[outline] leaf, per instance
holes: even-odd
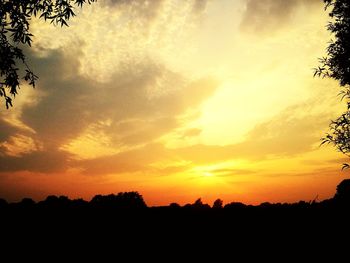
[[[325,140],[322,141],[320,145],[321,146],[326,143],[330,143],[330,141],[325,139]]]
[[[69,27],[69,26],[65,20],[63,18],[61,21],[61,27],[64,25],[68,27]]]
[[[350,165],[346,163],[343,163],[342,170],[347,169],[349,169],[350,167]]]
[[[11,106],[13,106],[12,103],[12,99],[10,97],[6,97],[6,109],[9,109],[9,106],[13,107]]]
[[[23,74],[19,70],[19,64],[23,63],[24,69],[27,68],[23,78],[29,85],[35,87],[35,82],[38,78],[30,69],[26,62],[21,43],[26,45],[31,46],[33,36],[30,32],[30,21],[32,17],[38,17],[55,25],[65,26],[69,27],[68,23],[69,19],[75,16],[74,9],[78,6],[82,7],[86,3],[96,2],[98,0],[9,0],[0,0],[0,51],[1,55],[0,70],[1,77],[0,90],[0,97],[3,97],[7,109],[12,106],[12,99],[5,94],[8,89],[10,94],[14,97],[20,87],[19,74]]]

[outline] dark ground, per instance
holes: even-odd
[[[342,256],[341,262],[348,262],[350,250],[350,180],[344,180],[338,187],[334,198],[320,202],[300,202],[292,204],[274,204],[264,203],[258,206],[248,206],[241,203],[231,203],[222,207],[218,201],[215,208],[202,203],[199,198],[194,204],[182,206],[174,204],[164,207],[147,207],[142,198],[137,192],[118,193],[118,195],[96,196],[89,202],[82,200],[70,200],[65,197],[50,196],[44,201],[36,203],[29,199],[25,199],[18,203],[8,204],[4,199],[0,203],[0,238],[3,255],[7,260],[1,262],[21,262],[19,258],[24,257],[26,262],[31,258],[40,258],[47,253],[46,263],[57,260],[73,262],[71,256],[80,258],[79,263],[85,258],[93,259],[98,254],[98,262],[111,261],[121,262],[139,259],[162,259],[162,263],[174,260],[187,262],[187,256],[199,260],[218,262],[220,261],[235,262],[236,257],[256,261],[276,259],[280,262],[291,261],[306,261],[307,257],[311,257],[313,262],[319,259],[323,262],[338,262],[337,257]],[[10,260],[5,256],[8,252],[10,256]]]

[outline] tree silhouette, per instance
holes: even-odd
[[[20,203],[22,206],[27,207],[31,207],[35,205],[35,201],[34,201],[30,198],[23,198],[21,202]]]
[[[223,201],[220,199],[218,199],[214,201],[212,208],[216,209],[220,209],[223,208]]]
[[[330,132],[322,139],[322,144],[327,143],[331,143],[340,151],[350,157],[350,73],[350,2],[347,0],[324,0],[326,9],[331,8],[329,15],[331,19],[327,26],[328,31],[330,31],[334,37],[327,48],[326,52],[326,56],[319,59],[320,65],[315,69],[314,76],[325,77],[331,78],[338,81],[343,88],[341,92],[342,98],[347,101],[347,111],[344,113],[330,124]],[[344,164],[342,168],[348,168],[349,164]]]
[[[194,203],[189,206],[192,208],[201,210],[202,209],[208,209],[211,207],[207,204],[204,204],[201,199],[202,198],[198,198]]]
[[[110,208],[135,209],[139,209],[146,208],[147,206],[143,199],[142,195],[141,195],[137,192],[121,192],[116,195],[115,194],[103,195],[98,195],[94,196],[90,202],[93,206],[103,208]]]
[[[338,201],[349,204],[350,202],[350,179],[344,179],[337,187],[337,191],[334,197],[335,200]]]
[[[12,98],[17,94],[20,87],[19,64],[25,67],[25,72],[22,77],[30,86],[35,87],[35,83],[38,78],[30,68],[26,62],[26,58],[20,45],[32,46],[31,45],[33,35],[30,32],[30,22],[32,17],[38,17],[55,25],[68,26],[67,22],[71,17],[75,16],[74,7],[81,7],[86,3],[90,4],[98,0],[23,0],[19,1],[11,0],[1,0],[0,3],[0,97],[4,98],[5,103],[7,110],[12,104]]]
[[[178,209],[182,207],[178,204],[179,203],[173,202],[171,203],[170,203],[169,207],[174,209]]]

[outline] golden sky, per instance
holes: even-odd
[[[212,203],[218,197],[225,202],[239,201],[251,204],[265,202],[292,202],[300,200],[326,199],[334,195],[336,185],[349,173],[340,171],[344,156],[331,147],[319,147],[320,139],[327,131],[330,120],[336,118],[345,107],[339,100],[337,83],[330,80],[313,78],[313,68],[318,65],[317,58],[323,56],[330,37],[325,28],[328,19],[321,0],[308,0],[103,0],[82,9],[67,28],[55,28],[41,21],[33,20],[31,27],[35,36],[32,49],[26,50],[30,66],[40,78],[35,90],[23,85],[12,110],[0,110],[0,196],[12,202],[29,196],[37,200],[52,194],[89,199],[94,195],[130,191],[140,191],[148,205],[165,205],[171,202],[189,203],[200,197],[205,202]]]

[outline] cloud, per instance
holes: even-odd
[[[140,171],[146,173],[154,169],[149,166],[152,162],[155,162],[162,158],[166,158],[168,156],[167,151],[162,145],[158,144],[149,144],[149,145],[136,149],[127,151],[114,155],[97,158],[91,160],[87,160],[77,161],[76,164],[77,166],[82,168],[86,174],[96,175],[105,174],[116,173],[135,172]]]
[[[45,58],[36,59],[33,66],[41,77],[39,89],[45,93],[45,97],[34,107],[28,107],[24,109],[22,118],[25,123],[36,131],[39,137],[43,139],[47,145],[57,146],[67,142],[77,136],[90,125],[100,121],[109,120],[110,124],[103,129],[116,141],[127,144],[140,143],[144,140],[149,140],[158,131],[162,133],[176,126],[176,115],[183,113],[187,108],[195,107],[215,91],[217,84],[214,80],[205,79],[194,82],[189,82],[182,76],[168,70],[165,66],[149,61],[129,65],[126,69],[116,72],[108,83],[100,83],[82,76],[78,73],[79,65],[78,58],[70,54],[62,53],[58,55],[56,50],[53,54]],[[133,138],[139,136],[139,143]],[[48,74],[52,70],[56,74]],[[74,50],[72,53],[77,54]]]
[[[69,159],[72,157],[69,153],[61,151],[55,151],[51,150],[49,151],[40,151],[32,152],[19,156],[10,156],[8,155],[4,156],[0,156],[0,173],[6,172],[27,171],[44,173],[61,172],[65,171],[68,167]]]
[[[281,28],[293,19],[299,7],[304,6],[308,8],[309,13],[311,8],[315,5],[320,5],[323,3],[318,0],[247,0],[245,12],[242,19],[240,27],[243,32],[254,33],[252,34],[261,33],[272,33],[276,30]]]
[[[70,50],[46,50],[39,54],[28,51],[29,60],[36,73],[40,76],[37,91],[40,98],[35,104],[30,104],[22,106],[21,121],[35,132],[28,135],[28,142],[41,147],[32,147],[33,152],[27,151],[9,156],[3,146],[1,150],[4,154],[1,161],[0,170],[11,171],[51,171],[63,170],[69,166],[71,155],[80,153],[68,153],[64,146],[83,136],[88,130],[89,136],[93,136],[92,132],[105,135],[109,143],[108,147],[125,149],[150,144],[155,140],[181,125],[178,121],[178,116],[184,114],[189,110],[196,110],[201,103],[211,96],[219,84],[212,78],[204,78],[197,80],[188,79],[183,76],[168,69],[165,65],[157,63],[149,59],[128,64],[114,73],[108,82],[99,82],[80,73],[81,43],[71,44]],[[1,134],[4,142],[19,131],[0,119],[0,124],[6,132]]]
[[[10,121],[15,121],[6,115],[11,113],[7,112],[0,116],[0,131],[1,129],[0,138],[0,156],[4,156],[8,155],[13,156],[20,156],[27,153],[34,151],[40,148],[40,144],[32,138],[32,131],[26,129],[20,125],[15,125]]]
[[[306,159],[300,162],[306,165],[315,166],[320,166],[326,164],[330,165],[334,164],[338,164],[339,166],[339,170],[342,166],[342,164],[350,162],[348,157],[342,157],[344,156],[340,151],[339,154],[339,158],[326,160],[318,159],[320,160]]]
[[[21,134],[16,133],[16,134],[10,136],[7,140],[2,143],[0,143],[0,154],[18,157],[41,149],[41,145],[36,143],[31,137]]]
[[[275,158],[294,157],[314,150],[315,144],[319,144],[320,132],[320,127],[327,127],[328,122],[327,113],[313,110],[318,104],[318,100],[309,100],[309,101],[288,107],[273,118],[257,125],[246,135],[246,139],[240,143],[222,146],[218,145],[208,145],[200,144],[179,148],[170,149],[161,144],[157,143],[149,144],[136,149],[104,157],[97,158],[92,160],[77,161],[76,165],[81,168],[88,174],[120,173],[142,171],[149,174],[156,174],[161,171],[154,168],[154,163],[170,163],[186,162],[186,166],[176,167],[178,172],[182,171],[184,172],[191,167],[218,163],[230,160],[238,159],[242,159],[254,161]],[[228,176],[238,174],[251,174],[255,171],[225,168],[211,171],[219,176]],[[193,133],[199,132],[194,128]]]
[[[140,35],[142,35],[148,39],[155,37],[158,42],[162,42],[167,35],[175,29],[171,27],[176,26],[177,37],[182,29],[182,24],[184,23],[191,27],[194,20],[196,20],[206,9],[209,0],[190,0],[179,3],[178,1],[174,0],[108,0],[102,2],[100,6],[109,8],[108,12],[112,12],[120,14],[118,20],[113,20],[115,24],[124,25],[124,28],[132,29],[128,33],[128,38],[133,37],[131,32],[136,33],[136,41],[140,40]]]
[[[29,136],[40,146],[32,152],[24,152],[21,157],[4,155],[0,157],[1,171],[19,171],[23,170],[52,172],[73,167],[80,168],[89,174],[120,173],[142,171],[156,173],[163,169],[154,168],[153,163],[163,161],[170,163],[174,161],[185,161],[194,165],[199,165],[237,159],[257,160],[272,157],[291,156],[313,150],[313,145],[319,141],[319,127],[327,127],[328,121],[324,112],[313,112],[312,108],[320,103],[316,101],[309,101],[289,107],[269,121],[259,124],[247,134],[245,141],[237,144],[223,146],[198,144],[192,146],[174,149],[168,149],[161,144],[155,143],[158,138],[182,126],[177,118],[189,110],[195,110],[214,93],[219,83],[210,77],[192,81],[150,60],[132,64],[115,73],[109,82],[103,83],[95,81],[79,74],[79,52],[73,48],[69,53],[58,50],[47,51],[45,57],[39,57],[32,53],[31,61],[41,77],[37,89],[44,95],[35,105],[31,104],[24,107],[20,120],[36,132]],[[73,160],[74,155],[80,152],[69,152],[65,146],[84,136],[96,136],[99,141],[99,134],[107,138],[109,148],[116,149],[118,153],[106,156],[94,157],[87,160]],[[183,132],[183,136],[199,136],[201,129],[190,129]],[[0,121],[9,136],[16,133],[15,129],[5,122]],[[185,171],[188,166],[174,166],[175,171]],[[308,114],[301,114],[308,108]],[[169,164],[163,171],[174,165]],[[56,73],[50,75],[51,70]]]
[[[183,133],[182,138],[195,137],[200,135],[202,131],[202,130],[197,128],[193,128],[191,129],[185,130]]]
[[[4,119],[0,118],[0,131],[1,129],[0,138],[0,143],[5,141],[12,135],[13,135],[16,130],[17,130],[16,127],[15,127],[6,121]]]
[[[325,117],[328,114],[324,112],[309,112],[301,114],[307,107],[311,108],[316,107],[316,101],[313,102],[309,101],[308,102],[295,105],[287,108],[279,114],[270,120],[257,125],[246,135],[246,139],[240,143],[224,146],[199,144],[188,147],[180,148],[173,150],[185,160],[190,160],[194,163],[199,164],[203,164],[214,163],[226,160],[235,159],[261,160],[268,158],[290,157],[310,151],[314,150],[314,145],[319,143],[320,135],[321,137],[320,127],[327,127],[329,119]]]
[[[218,177],[223,177],[239,175],[249,175],[258,173],[255,171],[247,169],[240,169],[224,168],[220,168],[222,169],[218,169],[210,170],[209,172],[214,175]]]
[[[235,158],[257,159],[272,156],[289,156],[311,150],[313,145],[319,138],[316,132],[325,118],[318,115],[297,116],[295,112],[302,111],[305,105],[289,108],[273,119],[258,125],[248,134],[245,141],[238,144],[222,146],[201,144],[175,149],[168,149],[155,143],[159,138],[173,131],[183,129],[178,119],[189,111],[196,112],[201,104],[215,92],[219,83],[211,77],[202,77],[198,79],[192,79],[174,71],[171,66],[147,56],[143,56],[132,59],[121,60],[121,66],[113,69],[110,77],[102,82],[97,80],[93,70],[90,75],[82,74],[80,70],[84,65],[84,42],[75,42],[63,49],[43,49],[36,52],[28,49],[27,53],[31,66],[40,77],[36,91],[40,98],[35,104],[27,104],[23,106],[20,121],[34,131],[26,134],[0,118],[0,127],[2,131],[0,138],[1,163],[6,166],[0,168],[8,171],[27,170],[32,171],[51,170],[47,163],[52,163],[52,171],[63,170],[69,167],[80,167],[91,173],[104,173],[134,171],[143,169],[150,170],[155,159],[186,160],[195,164],[212,163]],[[267,9],[258,1],[248,1],[246,17],[262,17],[281,12],[292,13],[296,5],[305,1],[287,1],[284,12],[281,5],[282,1],[262,1]],[[105,146],[113,151],[104,151],[103,156],[96,155],[80,161],[71,160],[79,155],[79,147],[71,148],[67,145],[79,145],[78,141],[93,136],[95,141],[104,141]],[[130,8],[142,13],[144,9],[154,9],[145,12],[145,20],[155,10],[160,10],[164,1],[110,1],[103,4],[112,7],[136,5]],[[22,144],[10,143],[12,134],[27,140],[26,150],[22,152],[18,150]],[[189,129],[182,134],[184,138],[198,136],[202,133],[200,129]],[[203,10],[208,1],[196,1],[191,2],[196,9]],[[146,156],[136,158],[139,153]],[[13,150],[9,151],[10,144]]]
[[[119,9],[123,9],[124,12],[126,12],[133,17],[145,21],[151,22],[156,18],[157,18],[159,14],[162,10],[163,6],[166,1],[167,0],[154,0],[150,1],[146,0],[107,0],[102,3],[102,5],[106,5],[106,6]]]
[[[111,7],[123,8],[121,7],[129,6],[140,11],[142,11],[148,15],[146,16],[152,16],[149,14],[156,14],[163,7],[164,3],[169,2],[171,2],[171,0],[151,0],[153,1],[145,0],[108,0],[103,2],[103,4]],[[191,1],[193,7],[193,11],[196,13],[200,13],[204,11],[205,10],[207,5],[210,0],[190,0],[190,3]]]
[[[196,13],[202,13],[206,8],[209,1],[210,0],[194,0],[193,3],[193,11]]]
[[[113,11],[121,11],[120,15],[130,21],[125,25],[135,25],[139,27],[143,30],[149,33],[148,31],[155,24],[160,22],[162,27],[168,27],[163,23],[166,21],[172,21],[177,19],[177,16],[181,16],[188,12],[190,15],[189,19],[195,19],[197,15],[201,15],[206,9],[207,5],[210,0],[190,0],[180,3],[175,0],[127,0],[106,0],[101,5],[108,8],[113,8]],[[181,9],[181,13],[177,12]]]
[[[79,76],[78,72],[79,66],[79,52],[73,51],[69,55],[60,50],[48,50],[46,57],[36,57],[33,53],[29,59],[33,68],[40,77],[37,90],[42,99],[34,106],[30,105],[24,107],[21,118],[24,123],[36,132],[36,137],[41,140],[46,148],[54,149],[63,142],[73,138],[78,135],[81,129],[88,125],[89,119],[84,118],[84,115],[88,115],[88,107],[89,99],[87,95],[94,91],[94,81]]]

